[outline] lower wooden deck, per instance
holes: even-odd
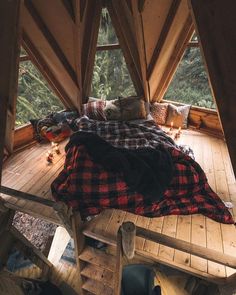
[[[95,234],[102,231],[103,235],[109,237],[114,240],[116,232],[120,224],[124,221],[130,220],[142,227],[174,237],[205,247],[234,256],[236,256],[236,229],[234,225],[227,225],[218,223],[201,215],[177,216],[173,215],[152,219],[134,215],[117,210],[106,210],[99,218],[100,222],[96,224],[92,230]],[[46,153],[48,149],[47,145],[37,145],[13,156],[5,163],[3,173],[3,185],[39,196],[44,198],[51,199],[50,186],[52,181],[63,167],[64,159],[64,154],[55,155],[54,162],[51,166],[46,163]],[[236,184],[227,149],[224,141],[195,131],[185,130],[178,141],[192,147],[197,161],[203,168],[208,178],[210,185],[224,201],[229,201],[233,203],[234,207],[231,212],[235,217],[236,211]],[[179,251],[138,238],[137,245],[140,254],[148,256],[154,260],[169,264],[187,271],[202,275],[209,278],[224,278],[235,272],[232,269]],[[57,219],[52,209],[39,205],[3,195],[3,198],[8,200],[14,206],[25,212],[30,212],[34,215],[42,215],[47,219],[57,223]],[[63,151],[63,143],[59,148]]]

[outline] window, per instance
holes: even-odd
[[[16,128],[26,123],[31,119],[41,118],[47,115],[51,112],[63,110],[64,109],[63,105],[59,99],[51,90],[48,86],[44,79],[32,62],[28,60],[20,62],[19,72],[18,89],[18,93],[16,109]],[[21,56],[25,57],[27,54],[23,50]]]
[[[196,46],[197,40],[197,36],[194,34],[189,47],[188,46],[183,57],[180,63],[172,81],[163,99],[170,100],[185,103],[197,106],[207,108],[214,109],[216,108],[210,89],[207,75],[203,61],[201,55],[200,50],[198,46]],[[196,44],[191,45],[192,42]]]
[[[118,44],[118,39],[116,35],[107,9],[103,9],[100,24],[98,39],[98,43],[96,55],[95,60],[91,90],[91,96],[105,99],[109,100],[117,97],[118,96],[123,96],[136,95],[136,92],[129,74],[125,60],[121,50]],[[107,48],[106,45],[110,45]]]

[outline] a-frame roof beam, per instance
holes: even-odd
[[[107,2],[107,8],[109,12],[112,22],[122,50],[124,55],[129,72],[135,88],[138,95],[144,94],[142,79],[141,69],[139,59],[139,55],[137,49],[137,45],[135,37],[135,31],[132,16],[130,11],[125,0],[120,0],[119,2],[112,0]]]
[[[174,52],[172,54],[171,58],[170,58],[163,74],[161,80],[157,89],[154,95],[155,99],[159,101],[164,97],[166,91],[167,91],[169,84],[170,84],[180,62],[184,54],[185,50],[194,31],[194,27],[192,19],[190,15],[189,16],[186,21],[183,28],[178,41],[175,46]]]
[[[153,73],[153,71],[155,66],[158,61],[159,56],[162,49],[167,38],[170,28],[172,24],[177,11],[180,4],[181,0],[173,0],[167,16],[165,21],[160,35],[154,50],[149,64],[148,67],[147,75],[148,79],[148,81]]]
[[[19,59],[20,53],[20,15],[22,3],[22,0],[16,0],[14,1],[0,1],[0,26],[1,30],[0,39],[0,65],[1,63],[0,72],[0,104],[1,108],[0,121],[0,184],[1,186],[2,165],[4,154],[4,146],[6,141],[9,150],[9,146],[13,146],[13,140],[15,121],[15,108],[17,92]],[[10,117],[8,112],[10,106]]]
[[[90,95],[90,91],[93,72],[95,58],[97,41],[98,37],[99,28],[101,11],[102,11],[102,5],[101,0],[97,0],[93,2],[87,0],[87,5],[85,9],[84,16],[82,23],[82,34],[81,57],[81,64],[83,97],[85,102],[86,97]]]
[[[61,0],[65,8],[73,21],[74,23],[75,21],[75,13],[73,5],[74,4],[70,1],[72,0]]]
[[[76,106],[69,103],[67,103],[71,101],[67,94],[50,69],[44,59],[39,52],[25,32],[23,30],[22,35],[22,40],[23,46],[30,58],[30,59],[40,72],[48,83],[57,96],[58,96],[63,103],[66,108],[76,108]]]
[[[144,2],[146,1],[136,1],[134,0],[131,2],[132,6],[132,11],[135,29],[135,33],[137,42],[137,50],[138,50],[141,69],[142,76],[142,80],[145,98],[148,102],[150,99],[150,93],[149,84],[147,80],[147,60],[146,53],[144,36],[143,27],[143,20],[142,15],[141,13],[144,7]]]
[[[226,1],[218,0],[189,0],[190,5],[195,23],[195,27],[200,41],[200,46],[209,75],[212,92],[216,102],[227,144],[234,172],[236,175],[236,118],[235,114],[236,104],[236,61],[235,57],[236,49],[236,20],[235,16],[236,6],[236,0],[230,0]]]
[[[56,40],[46,25],[34,6],[31,0],[25,0],[25,6],[37,25],[41,32],[52,48],[54,52],[62,63],[65,69],[70,76],[71,78],[77,86],[78,87],[76,74],[67,59],[57,42]]]

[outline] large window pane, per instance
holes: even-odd
[[[164,97],[164,99],[176,101],[202,107],[214,109],[215,108],[215,104],[212,97],[205,68],[201,56],[200,49],[197,47],[191,47],[187,48],[182,60],[168,89]]]
[[[20,63],[19,76],[18,90],[18,94],[16,112],[16,127],[22,125],[26,123],[31,119],[41,118],[45,116],[51,112],[58,111],[62,110],[64,108],[60,100],[54,94],[48,86],[43,77],[32,63],[31,61],[25,61]]]
[[[112,44],[118,43],[118,39],[115,33],[114,27],[113,26],[111,22],[111,19],[108,12],[106,8],[104,8],[103,10],[102,8],[102,13],[101,17],[99,30],[98,39],[97,45],[101,45]]]
[[[98,51],[96,54],[93,76],[91,92],[91,96],[107,99],[112,99],[118,96],[124,96],[135,95],[136,93],[131,79],[121,50],[117,49],[118,50],[102,51]]]

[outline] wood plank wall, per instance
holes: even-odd
[[[235,29],[236,23],[235,13],[236,9],[236,4],[235,0],[222,1],[220,0],[189,0],[190,6],[192,10],[192,14],[200,41],[201,48],[207,68],[211,84],[212,91],[217,105],[231,159],[232,164],[235,174],[236,172],[236,118],[235,114],[236,78],[236,61],[235,57],[236,49],[236,33]]]
[[[11,153],[14,130],[15,118],[15,111],[17,88],[20,47],[20,13],[22,2],[22,0],[16,0],[14,1],[0,1],[0,26],[1,30],[0,37],[0,65],[1,63],[0,72],[0,103],[1,107],[0,112],[0,184],[1,182],[1,174],[4,149],[5,144],[7,144],[7,148]]]

